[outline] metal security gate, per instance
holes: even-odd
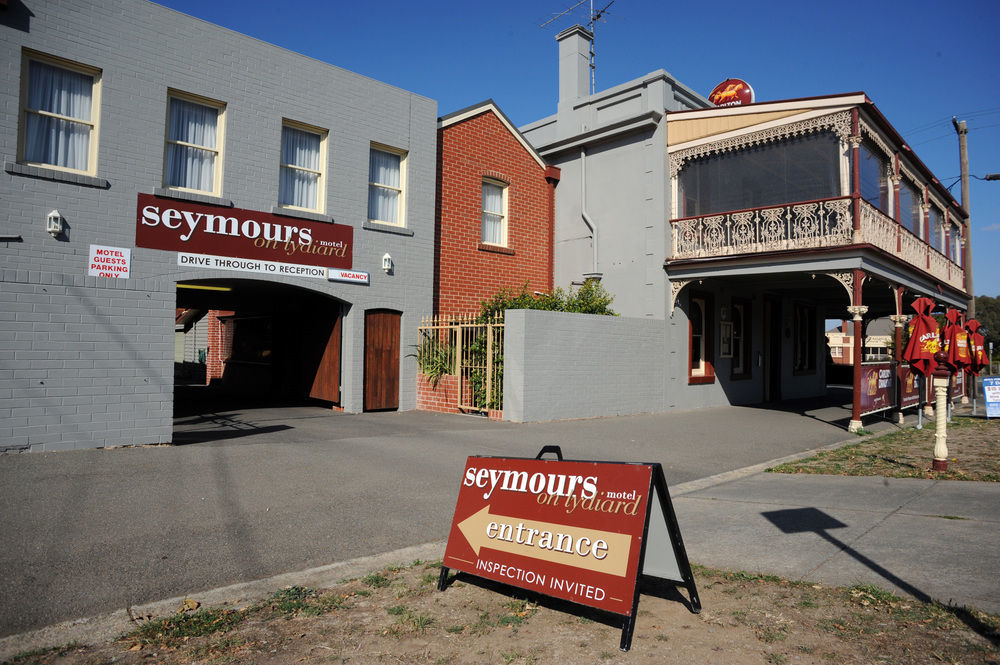
[[[499,410],[503,408],[502,392],[503,388],[503,346],[504,324],[502,315],[484,322],[471,322],[457,323],[458,349],[457,357],[459,386],[458,390],[459,408],[467,410],[480,411]]]
[[[457,395],[454,403],[457,408],[464,411],[488,412],[503,410],[503,355],[504,321],[502,312],[493,318],[484,320],[477,315],[461,315],[425,317],[418,329],[419,337],[416,356],[421,373],[428,376],[433,386],[446,375],[457,377]]]

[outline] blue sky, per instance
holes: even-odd
[[[976,177],[1000,171],[1000,1],[984,0],[887,2],[882,0],[844,0],[838,3],[717,1],[708,4],[637,0],[616,0],[596,28],[597,89],[608,88],[662,67],[704,96],[727,76],[750,81],[760,101],[864,91],[945,186],[960,174],[957,137],[950,121],[953,115],[968,122],[970,171]],[[575,4],[576,0],[510,0],[505,3],[384,1],[379,4],[333,0],[164,0],[160,4],[437,100],[439,116],[491,97],[518,126],[555,113],[557,88],[556,33],[588,18],[589,1],[541,29],[539,25]],[[973,235],[974,291],[978,295],[1000,296],[1000,181],[973,180],[970,188]],[[605,7],[609,0],[594,0],[595,10]],[[961,201],[960,183],[950,190]]]

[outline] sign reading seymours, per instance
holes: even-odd
[[[182,264],[181,256],[207,255],[205,266],[226,269],[326,277],[326,270],[316,270],[314,275],[307,269],[297,269],[293,266],[314,266],[322,268],[352,269],[353,226],[316,222],[257,211],[199,204],[139,193],[136,226],[136,247],[182,252],[178,260],[180,265],[195,265],[192,258]]]
[[[700,603],[660,465],[577,461],[562,461],[557,448],[549,447],[560,456],[560,461],[516,458],[468,457],[448,541],[439,588],[445,588],[449,568],[542,594],[600,609],[623,617],[622,650],[630,647],[638,601],[637,581],[640,574],[688,587],[693,611],[700,611]]]

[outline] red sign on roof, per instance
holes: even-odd
[[[734,106],[751,104],[755,101],[753,89],[748,83],[740,79],[730,78],[717,85],[708,96],[709,101],[716,106],[720,107],[727,106]]]

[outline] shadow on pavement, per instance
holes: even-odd
[[[764,512],[760,514],[785,534],[791,534],[812,532],[837,547],[839,552],[847,554],[889,582],[921,602],[934,603],[938,602],[923,591],[909,583],[829,533],[829,529],[846,528],[848,525],[816,508],[799,508]],[[972,630],[991,642],[995,646],[1000,646],[1000,636],[994,629],[977,618],[967,608],[937,603],[961,621]]]

